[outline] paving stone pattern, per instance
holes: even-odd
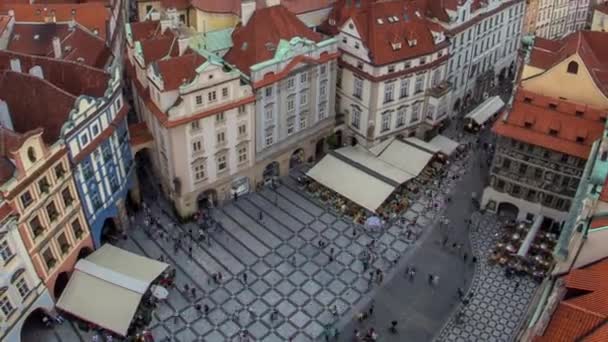
[[[476,255],[480,255],[480,260],[477,264],[474,278],[468,295],[472,295],[470,302],[466,307],[461,306],[457,311],[462,310],[465,316],[458,324],[455,316],[446,324],[435,340],[443,342],[466,342],[480,341],[493,342],[514,340],[538,286],[535,282],[528,277],[518,277],[506,278],[503,267],[487,264],[489,254],[499,238],[502,226],[495,215],[481,215],[477,213],[472,216],[473,226],[471,233],[472,247]],[[518,281],[519,286],[515,288]]]

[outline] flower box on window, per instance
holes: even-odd
[[[55,212],[50,214],[49,215],[50,221],[53,222],[59,217],[59,214]]]
[[[50,187],[50,185],[45,183],[40,185],[40,189],[42,193],[49,193]]]
[[[47,265],[49,269],[51,269],[55,266],[57,262],[56,259],[52,258],[53,259],[48,260]]]
[[[61,244],[61,250],[62,254],[66,254],[69,250],[70,249],[70,245],[66,243],[62,243],[64,244]]]
[[[37,237],[43,234],[44,230],[45,229],[41,226],[40,226],[38,227],[37,227],[33,229],[34,237]]]
[[[81,229],[77,230],[74,233],[76,238],[79,239],[83,236],[83,230]]]

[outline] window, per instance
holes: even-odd
[[[240,137],[247,135],[247,128],[246,124],[241,124],[243,125],[239,125],[238,130],[238,136],[242,136]]]
[[[224,154],[217,156],[217,166],[218,172],[222,172],[226,170],[227,168],[226,155]]]
[[[397,119],[396,126],[399,127],[404,126],[406,122],[406,108],[404,107],[400,108],[399,108],[397,112]]]
[[[363,62],[359,62],[361,61],[357,62],[357,68],[362,70],[364,66]]]
[[[423,57],[421,58],[420,59],[420,65],[422,65],[426,63],[426,59],[427,58]]]
[[[396,66],[392,65],[387,68],[388,72],[388,73],[392,73],[395,72],[395,67]]]
[[[321,120],[325,119],[327,115],[326,114],[326,103],[324,102],[319,105],[319,115],[318,113],[319,120]]]
[[[404,78],[400,80],[400,98],[404,98],[408,96],[409,92],[409,80],[408,78]]]
[[[437,86],[440,83],[441,79],[441,72],[438,68],[433,74],[432,83],[433,87]]]
[[[543,173],[541,168],[535,168],[534,175],[534,177],[538,179],[541,178],[542,178]]]
[[[319,70],[321,75],[325,75],[327,72],[327,66],[325,65],[321,65],[319,68]]]
[[[65,207],[70,207],[74,200],[69,187],[64,189],[63,189],[61,193],[62,199],[64,203]]]
[[[81,136],[81,145],[86,145],[88,142],[88,136],[86,134]],[[34,152],[33,149],[30,148],[28,151],[28,157],[29,155],[30,149],[32,153]],[[32,160],[32,158],[30,155],[30,160],[35,162],[35,154],[34,156],[34,160]]]
[[[203,103],[202,95],[198,95],[196,96],[195,97],[195,102],[197,106],[201,106]]]
[[[225,143],[225,132],[218,132],[216,138],[217,136],[217,144],[220,145]]]
[[[83,235],[83,231],[84,232],[81,224],[78,218],[77,218],[72,222],[71,227],[72,225],[72,230],[76,239],[80,239]]]
[[[217,99],[216,91],[210,91],[208,94],[208,102],[215,102]]]
[[[420,118],[420,110],[421,110],[419,101],[413,104],[412,109],[412,115],[410,121],[410,123],[414,123],[418,121]]]
[[[274,120],[273,115],[273,107],[271,106],[267,106],[265,109],[265,116],[264,118],[266,122],[270,122]]]
[[[43,258],[48,270],[51,270],[56,264],[56,260],[52,251],[50,247],[43,252]]]
[[[301,113],[300,114],[300,130],[305,129],[307,126],[307,120],[308,112],[303,112]]]
[[[287,135],[290,135],[294,133],[295,131],[295,116],[294,116],[287,118]]]
[[[359,46],[359,42],[355,42],[354,47],[356,48],[354,49],[359,49],[360,45]]]
[[[14,253],[11,249],[6,238],[5,240],[0,241],[0,256],[5,264],[14,254]]]
[[[196,154],[202,151],[202,142],[200,138],[195,140],[192,143],[192,148],[193,154]]]
[[[268,146],[272,145],[274,142],[273,130],[272,127],[265,129],[265,145]]]
[[[244,105],[242,105],[238,107],[238,113],[239,115],[247,113],[246,112],[246,106]]]
[[[415,89],[415,94],[417,94],[423,91],[424,75],[421,75],[416,78]]]
[[[291,78],[287,79],[287,89],[291,90],[292,89],[296,86],[295,85],[294,77],[289,77]]]
[[[57,239],[57,242],[60,248],[61,254],[64,255],[68,253],[71,247],[69,242],[67,238],[65,233],[61,233]]]
[[[325,98],[327,94],[327,81],[323,81],[320,86],[319,93],[319,94],[321,98]]]
[[[28,285],[24,276],[22,276],[16,281],[15,285],[20,295],[23,299],[29,294],[30,290]]]
[[[287,98],[287,109],[288,111],[292,111],[295,110],[295,95],[292,95]]]
[[[63,166],[63,164],[59,164],[55,167],[54,172],[55,170],[55,175],[58,179],[62,179],[65,174],[65,170]]]
[[[360,128],[361,115],[361,111],[356,107],[353,107],[351,119],[351,125],[356,128]]]
[[[51,201],[46,207],[46,211],[49,218],[51,222],[55,221],[59,216],[59,214],[58,212],[55,204],[54,201]]]
[[[567,68],[567,72],[571,74],[577,74],[578,72],[578,63],[574,61],[572,61],[568,64]]]
[[[306,90],[301,93],[300,94],[300,105],[303,106],[307,105],[307,90]]]
[[[0,309],[5,317],[8,317],[14,310],[14,308],[8,297],[9,296],[2,296],[4,297],[0,298]]]
[[[191,122],[191,128],[194,132],[194,130],[199,130],[200,128],[199,120],[194,120],[196,121]]]
[[[391,114],[390,112],[386,112],[382,114],[382,121],[381,128],[381,132],[385,132],[391,129]]]
[[[97,125],[93,125],[92,128],[92,132],[94,136],[98,135],[99,131],[99,126]]]
[[[227,98],[229,94],[228,89],[229,88],[226,87],[222,88],[222,97],[223,99]]]
[[[205,160],[203,159],[199,159],[199,160],[195,162],[193,166],[193,170],[195,181],[200,181],[204,179],[205,179],[206,175],[205,164]]]
[[[390,82],[392,83],[385,83],[384,94],[384,103],[390,102],[394,100],[394,82]]]
[[[435,106],[431,104],[428,104],[427,106],[427,110],[426,117],[427,119],[432,121],[434,120],[435,110]]]
[[[50,188],[50,186],[48,181],[45,176],[38,181],[38,183],[39,191],[42,193],[48,193]]]
[[[21,202],[24,209],[28,207],[33,201],[33,199],[29,191],[25,191],[20,197]]]
[[[33,237],[35,238],[43,234],[44,229],[41,224],[39,219],[38,216],[35,216],[34,218],[30,220],[29,224],[32,232]]]
[[[239,163],[243,163],[247,161],[248,159],[248,151],[247,146],[243,146],[239,148],[238,147],[237,153],[238,151],[238,161]]]
[[[216,123],[221,123],[225,122],[225,119],[224,112],[219,112],[221,113],[216,114],[215,118]]]
[[[342,68],[338,68],[336,75],[336,86],[339,88],[343,87],[342,86],[342,78],[343,72]]]
[[[354,78],[354,85],[353,96],[359,99],[363,98],[362,97],[363,85],[363,80],[359,78]]]
[[[523,175],[524,174],[526,173],[528,167],[527,164],[522,164],[524,163],[520,164],[519,169],[519,173]]]

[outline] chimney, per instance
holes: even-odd
[[[246,25],[253,14],[256,8],[256,1],[254,0],[244,0],[241,4],[241,25],[244,26]]]
[[[270,7],[280,5],[281,1],[282,0],[265,0],[265,3],[266,7]]]
[[[54,58],[59,59],[63,58],[62,57],[61,41],[60,41],[59,37],[53,37],[52,42]]]
[[[17,58],[13,58],[15,59],[10,59],[10,69],[13,71],[21,73],[22,72],[20,60]]]

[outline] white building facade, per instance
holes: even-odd
[[[591,9],[591,5],[590,0],[540,0],[537,17],[535,34],[540,37],[548,39],[558,39],[572,32],[583,29],[586,27]]]

